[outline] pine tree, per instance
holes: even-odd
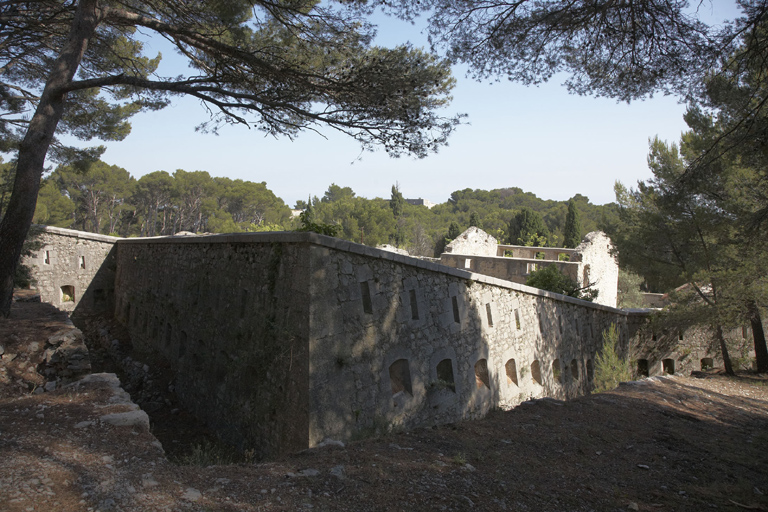
[[[510,244],[527,245],[533,241],[533,245],[538,246],[545,246],[550,233],[540,214],[526,207],[522,207],[509,222]]]
[[[454,221],[452,221],[449,226],[447,238],[450,242],[451,241],[458,237],[461,233],[461,231],[459,225]]]
[[[390,208],[392,209],[394,217],[397,219],[403,214],[404,206],[405,201],[402,194],[399,189],[399,184],[394,184],[396,185],[392,185],[391,192]]]
[[[568,203],[568,210],[565,223],[563,247],[570,248],[575,248],[580,244],[582,239],[581,232],[582,229],[578,210],[576,207],[575,202],[571,199]]]
[[[82,140],[121,140],[130,133],[129,116],[142,111],[155,110],[168,104],[170,95],[190,95],[207,105],[212,119],[201,127],[212,130],[229,123],[255,127],[271,135],[294,136],[302,130],[326,126],[348,134],[368,150],[379,145],[392,155],[407,154],[423,157],[444,145],[460,118],[443,119],[437,112],[448,103],[453,81],[448,63],[408,44],[390,49],[373,46],[372,26],[364,21],[365,9],[314,2],[189,2],[178,0],[160,0],[153,2],[108,2],[104,0],[5,2],[0,9],[3,38],[0,47],[0,104],[4,113],[0,123],[0,151],[16,153],[16,172],[13,189],[0,222],[0,315],[10,314],[14,271],[33,217],[46,157],[63,163],[94,162],[105,148],[82,150],[61,145],[59,137],[67,133]],[[150,33],[169,41],[188,61],[189,73],[176,77],[162,77],[155,73],[161,57],[146,56],[141,38]]]

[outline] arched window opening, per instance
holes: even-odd
[[[518,384],[518,379],[515,359],[511,359],[506,362],[505,367],[506,374],[507,378],[507,384],[509,385],[513,384],[517,386]]]
[[[399,393],[406,393],[413,396],[411,378],[408,360],[404,359],[398,359],[390,365],[389,372],[392,394],[393,396]]]
[[[437,385],[446,389],[448,389],[455,393],[455,384],[452,363],[451,359],[444,359],[439,362],[436,368],[437,380]]]
[[[539,385],[543,385],[541,374],[540,362],[538,360],[534,360],[531,365],[531,375],[534,382]]]
[[[487,359],[480,359],[475,363],[474,370],[475,368],[476,384],[477,388],[485,387],[490,389],[490,383],[487,363]]]

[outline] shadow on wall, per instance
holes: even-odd
[[[723,366],[722,353],[713,329],[700,326],[689,327],[684,329],[664,328],[654,328],[652,322],[639,331],[631,356],[635,376],[639,378],[657,375],[688,374],[692,371],[701,371]],[[723,332],[732,358],[737,354],[750,353],[751,346],[745,328],[738,328]]]
[[[116,317],[127,327],[135,347],[144,351],[155,351],[167,360],[174,374],[177,395],[186,408],[215,431],[224,440],[242,450],[253,450],[254,456],[260,458],[307,448],[308,381],[307,332],[309,306],[306,273],[306,245],[270,243],[235,243],[225,237],[191,238],[187,240],[169,239],[154,241],[129,240],[121,243],[118,261]]]
[[[310,447],[326,438],[349,439],[397,429],[447,423],[482,417],[492,408],[514,406],[531,397],[550,396],[564,398],[585,394],[591,389],[595,354],[602,344],[601,331],[617,318],[614,313],[590,313],[592,308],[487,285],[477,281],[331,252],[315,261],[312,322]],[[621,340],[627,346],[626,331]]]
[[[78,316],[101,314],[113,315],[115,311],[115,295],[116,259],[117,247],[113,246],[101,262],[91,280],[87,285],[81,296],[77,298],[77,291],[73,289],[73,297],[77,299],[72,315],[73,321],[77,321]]]
[[[352,439],[383,434],[395,429],[445,423],[483,416],[497,399],[498,392],[489,365],[489,343],[481,331],[481,310],[457,292],[464,284],[454,283],[443,290],[444,300],[434,299],[438,290],[423,291],[408,275],[408,269],[397,268],[388,276],[369,270],[363,265],[346,277],[342,274],[339,287],[324,287],[325,297],[316,302],[332,306],[312,316],[321,316],[319,337],[311,347],[311,412],[309,445],[314,446],[325,438]],[[332,270],[320,279],[335,279]]]
[[[114,306],[114,287],[116,268],[116,238],[103,235],[47,226],[38,226],[40,233],[37,239],[43,247],[24,258],[24,263],[33,269],[31,274],[37,285],[37,290],[43,301],[53,305],[62,310],[82,314],[111,312]]]

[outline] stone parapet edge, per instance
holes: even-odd
[[[121,238],[89,232],[49,226],[39,225],[33,225],[33,227],[41,228],[45,232],[58,235],[91,240],[110,243],[115,243],[120,240],[123,240]]]
[[[640,315],[645,316],[654,311],[653,309],[627,311],[585,301],[512,282],[427,261],[311,232],[273,232],[170,236],[122,238],[71,229],[49,226],[35,225],[45,231],[53,234],[116,244],[157,243],[177,244],[182,243],[246,243],[251,242],[270,243],[274,242],[291,243],[309,243],[342,251],[391,261],[468,280],[484,283],[538,296],[556,299],[565,302],[628,316]]]
[[[395,262],[464,279],[501,287],[528,294],[554,299],[573,304],[629,316],[629,312],[623,310],[585,301],[512,282],[419,259],[311,232],[263,232],[261,233],[245,233],[134,238],[108,238],[122,244],[137,244],[148,243],[171,244],[226,243],[246,243],[250,242],[269,243],[307,243],[342,251]],[[638,312],[632,314],[647,314]]]
[[[572,261],[546,260],[531,258],[520,258],[516,257],[514,258],[498,256],[476,255],[456,253],[445,253],[452,257],[462,257],[476,259],[489,259],[501,261],[526,263],[549,264],[555,263],[558,264],[565,264],[566,266],[573,265],[578,266],[582,262]]]

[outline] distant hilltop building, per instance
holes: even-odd
[[[405,199],[405,201],[409,204],[417,206],[425,206],[429,209],[433,208],[438,203],[434,203],[428,200],[420,198],[416,199]]]

